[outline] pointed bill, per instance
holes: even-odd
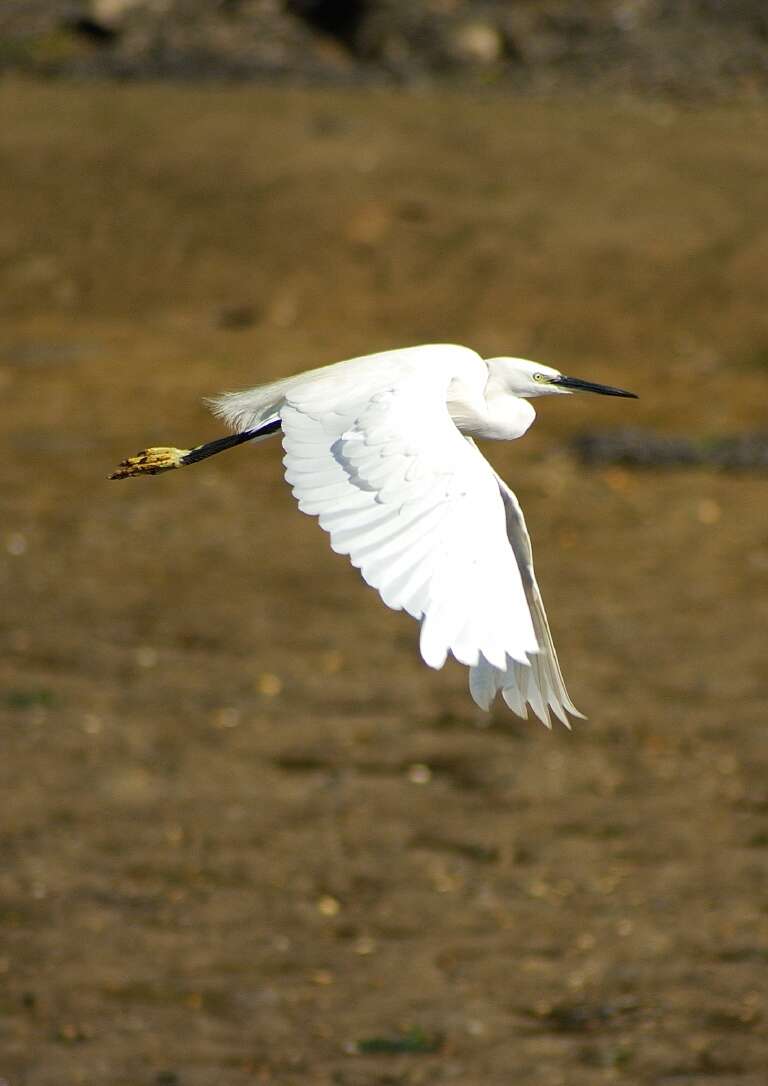
[[[575,391],[587,391],[604,395],[631,398],[638,398],[636,394],[625,390],[584,380],[578,378],[561,375],[552,379],[551,383],[560,387]]]

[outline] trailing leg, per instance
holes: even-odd
[[[267,437],[279,430],[281,426],[280,418],[275,418],[254,429],[219,438],[190,449],[180,449],[173,447],[152,447],[120,462],[116,471],[110,474],[109,479],[123,479],[133,477],[158,474],[193,464],[243,443]]]

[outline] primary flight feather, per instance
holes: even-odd
[[[568,697],[533,568],[530,540],[518,499],[478,451],[473,438],[511,440],[523,436],[535,418],[531,397],[582,390],[630,398],[633,393],[565,376],[550,367],[518,358],[483,359],[469,348],[452,345],[427,345],[383,352],[329,365],[246,391],[225,394],[211,401],[213,409],[236,433],[190,450],[157,447],[125,460],[111,478],[158,473],[198,461],[241,442],[260,440],[282,430],[286,476],[302,511],[317,517],[335,552],[345,554],[390,608],[406,611],[421,622],[420,651],[428,666],[441,668],[449,653],[470,668],[469,689],[477,705],[488,711],[498,691],[514,713],[527,717],[528,706],[549,727],[551,711],[567,726],[568,715],[581,716]]]

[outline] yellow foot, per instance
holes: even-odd
[[[190,451],[171,447],[156,447],[144,450],[136,455],[125,459],[119,463],[118,469],[110,475],[108,479],[123,479],[131,477],[146,475],[155,475],[184,466],[183,459]]]

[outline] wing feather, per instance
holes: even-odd
[[[507,705],[518,715],[527,716],[526,704],[530,705],[534,712],[547,726],[551,726],[550,709],[566,727],[570,727],[568,715],[583,718],[569,697],[561,671],[538,584],[535,576],[530,539],[521,507],[515,494],[497,474],[497,482],[505,510],[507,536],[519,568],[540,651],[530,659],[530,666],[526,667],[511,659],[501,668],[497,662],[482,658],[470,673],[470,690],[476,703],[487,710],[500,690]]]
[[[440,668],[449,653],[470,667],[485,659],[499,668],[514,660],[526,669],[538,643],[520,571],[507,537],[505,505],[493,471],[472,443],[463,438],[449,416],[446,404],[447,387],[454,374],[452,367],[379,367],[339,389],[329,369],[325,383],[316,376],[306,390],[300,383],[288,390],[281,414],[284,436],[286,476],[303,511],[318,516],[336,551],[346,554],[389,607],[405,610],[422,621],[421,652],[426,664]]]

